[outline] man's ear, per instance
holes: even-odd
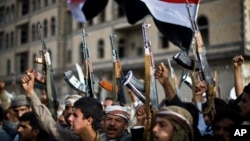
[[[92,125],[93,121],[93,118],[91,117],[90,116],[87,120],[88,124],[91,125]]]
[[[40,130],[41,129],[33,129],[33,131],[32,131],[35,136],[37,136],[39,134]]]

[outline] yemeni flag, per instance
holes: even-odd
[[[121,7],[123,7],[127,17],[127,19],[130,24],[134,24],[149,14],[153,17],[155,23],[160,32],[164,35],[165,38],[183,50],[189,50],[190,45],[194,34],[191,24],[190,17],[187,9],[186,0],[115,0]],[[189,9],[192,20],[196,20],[200,0],[188,0]]]
[[[67,0],[67,5],[73,16],[76,21],[84,23],[98,15],[101,11],[103,11],[106,6],[108,2],[108,0]]]

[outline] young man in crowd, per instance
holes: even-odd
[[[25,112],[20,118],[20,122],[17,128],[17,130],[19,137],[19,141],[46,141],[48,140],[48,136],[46,132],[42,130],[42,129],[39,124],[39,122],[37,118],[33,112]]]
[[[84,140],[93,141],[98,141],[99,137],[98,136],[98,132],[96,131],[99,126],[102,116],[103,112],[101,103],[95,99],[93,98],[85,97],[81,98],[75,102],[72,110],[72,114],[69,117],[69,121],[72,125],[71,131],[67,129],[63,128],[63,127],[56,123],[47,107],[41,103],[34,90],[34,75],[28,72],[22,77],[21,81],[27,97],[32,101],[33,105],[34,111],[38,118],[40,123],[44,125],[43,126],[46,132],[53,136],[56,140],[71,141],[86,141]]]

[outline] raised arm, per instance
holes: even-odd
[[[156,68],[155,73],[155,78],[158,79],[159,82],[162,86],[164,90],[165,96],[168,101],[171,101],[176,95],[175,91],[169,79],[170,75],[169,77],[169,71],[167,67],[166,67],[164,63],[162,63]]]
[[[243,91],[243,82],[241,70],[241,66],[244,62],[244,59],[242,55],[236,55],[238,56],[234,56],[232,60],[233,61],[234,75],[234,80],[235,92],[237,97],[240,96]]]
[[[75,135],[70,131],[71,130],[65,129],[55,122],[48,108],[43,104],[42,104],[40,100],[36,94],[34,88],[34,76],[33,74],[28,72],[29,73],[24,74],[21,79],[22,85],[24,89],[26,95],[31,101],[33,105],[33,109],[39,120],[41,125],[46,132],[50,134],[57,140],[70,141],[74,140],[78,141],[80,139]]]

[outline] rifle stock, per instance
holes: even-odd
[[[106,90],[110,92],[113,92],[113,88],[112,83],[105,79],[101,79],[103,80],[100,80],[98,84],[99,84],[100,87],[105,89]],[[116,84],[116,94],[118,91],[118,87]]]

